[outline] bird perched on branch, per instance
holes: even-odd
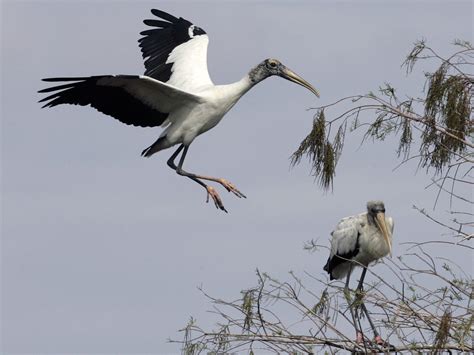
[[[365,340],[361,329],[358,308],[360,307],[367,317],[374,334],[375,341],[379,345],[386,345],[386,343],[382,340],[371,319],[362,298],[363,283],[366,273],[368,265],[372,262],[380,259],[391,253],[392,249],[392,236],[394,225],[393,218],[385,216],[385,207],[383,201],[369,201],[367,204],[367,212],[352,216],[343,218],[338,224],[332,233],[330,255],[324,269],[330,276],[330,280],[339,279],[346,277],[345,287],[344,292],[349,304],[349,307],[356,332],[357,342],[361,343]],[[364,268],[356,291],[357,301],[351,302],[349,295],[349,282],[352,271],[357,266]]]
[[[315,88],[276,59],[266,59],[248,72],[242,79],[232,84],[224,85],[214,85],[209,76],[207,65],[208,36],[203,29],[182,18],[178,18],[163,11],[154,9],[150,11],[159,19],[144,20],[144,23],[152,28],[141,32],[139,43],[145,62],[145,75],[105,75],[85,77],[63,77],[42,79],[43,81],[62,84],[41,90],[40,93],[52,93],[39,101],[44,103],[44,107],[52,107],[63,104],[69,104],[85,106],[89,105],[101,112],[129,125],[148,127],[162,126],[164,130],[156,141],[142,152],[142,156],[149,157],[162,150],[179,145],[166,163],[180,175],[185,176],[199,184],[207,190],[207,201],[212,198],[217,209],[227,212],[216,189],[206,184],[204,180],[216,182],[238,197],[246,197],[231,183],[225,179],[191,173],[184,170],[183,165],[189,147],[196,137],[216,126],[224,116],[246,92],[258,83],[271,76],[279,76],[305,87],[317,96],[320,96]],[[177,166],[174,160],[181,154]]]

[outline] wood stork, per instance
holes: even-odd
[[[142,156],[149,157],[162,150],[181,144],[166,163],[179,174],[189,178],[204,187],[207,192],[207,203],[211,195],[216,208],[227,212],[217,191],[201,180],[215,181],[238,197],[246,197],[234,185],[225,179],[195,174],[185,171],[183,165],[189,146],[197,136],[216,126],[224,116],[249,89],[266,78],[276,75],[298,84],[308,89],[318,97],[318,92],[313,86],[275,59],[266,59],[251,70],[240,80],[230,85],[214,85],[209,76],[207,65],[208,36],[203,29],[182,18],[178,18],[163,11],[152,9],[151,13],[161,19],[147,19],[143,23],[154,28],[143,31],[139,40],[146,70],[144,75],[105,75],[85,77],[63,77],[42,79],[47,82],[63,82],[63,84],[43,89],[39,93],[53,93],[39,101],[45,103],[43,107],[53,107],[61,104],[88,105],[105,114],[113,117],[128,125],[147,127],[161,126],[165,128],[157,140],[142,152]],[[174,161],[182,151],[178,166]]]
[[[349,304],[349,307],[356,332],[357,342],[362,343],[364,338],[362,333],[357,309],[359,306],[366,315],[374,334],[375,341],[379,345],[387,345],[381,338],[376,329],[363,302],[362,297],[363,282],[366,274],[367,268],[370,263],[379,259],[391,253],[392,247],[392,236],[394,225],[393,218],[385,216],[385,207],[383,201],[369,201],[367,204],[367,212],[356,215],[343,218],[337,225],[332,234],[330,255],[323,269],[330,274],[330,280],[346,277],[346,280],[344,292]],[[360,299],[353,303],[350,299],[349,292],[349,282],[352,269],[357,266],[363,267],[363,269],[356,292]],[[354,311],[352,306],[354,303],[356,306]]]

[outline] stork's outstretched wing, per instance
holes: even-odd
[[[167,119],[170,112],[175,108],[184,106],[188,103],[197,103],[201,101],[200,97],[180,90],[157,80],[144,76],[134,76],[122,75],[114,76],[101,76],[66,78],[48,78],[43,80],[49,82],[68,82],[61,85],[48,88],[38,91],[42,93],[53,92],[53,94],[39,101],[45,103],[44,107],[52,107],[62,104],[70,104],[86,106],[90,105],[105,114],[113,117],[128,125],[147,127],[159,126]]]
[[[208,37],[205,31],[201,28],[182,18],[177,18],[163,11],[152,9],[152,14],[163,20],[158,20],[154,19],[144,20],[144,24],[156,28],[143,31],[140,34],[144,36],[139,39],[139,43],[145,63],[145,75],[169,84],[188,92],[194,92],[198,89],[212,84],[207,67],[207,57]]]

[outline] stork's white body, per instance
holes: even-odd
[[[331,249],[329,258],[331,259],[337,255],[344,256],[351,261],[341,263],[333,269],[331,274],[333,278],[340,279],[346,276],[354,266],[367,266],[374,261],[384,257],[389,254],[390,249],[377,226],[368,222],[368,212],[343,218],[338,224],[332,233],[331,244]],[[385,217],[385,222],[390,232],[390,240],[391,242],[394,225],[392,217]]]
[[[162,132],[161,136],[165,136],[170,146],[181,143],[188,145],[199,135],[209,130],[214,127],[221,121],[224,116],[251,87],[252,85],[247,75],[241,80],[232,84],[203,87],[193,94],[200,98],[199,102],[188,102],[179,109],[171,113],[168,119],[164,124],[167,128]]]
[[[166,63],[173,63],[173,72],[167,84],[196,96],[199,100],[188,100],[183,102],[180,108],[171,112],[169,118],[161,125],[167,127],[160,136],[165,136],[169,146],[181,143],[188,145],[199,135],[209,130],[217,125],[228,111],[232,108],[242,95],[253,86],[247,75],[241,80],[235,83],[227,85],[214,85],[210,78],[207,67],[207,49],[209,40],[207,35],[200,35],[177,47],[170,54]]]
[[[207,66],[207,57],[208,35],[200,35],[177,47],[170,53],[166,63],[174,65],[169,80],[165,83],[145,75],[134,78],[117,76],[98,79],[97,85],[123,88],[129,94],[159,112],[167,112],[168,116],[161,126],[165,128],[160,135],[161,144],[147,154],[151,155],[157,151],[168,148],[177,144],[184,144],[189,146],[196,137],[216,126],[224,116],[254,84],[247,75],[237,82],[226,85],[214,85],[209,76]]]

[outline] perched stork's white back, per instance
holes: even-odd
[[[145,75],[138,76],[128,75],[108,75],[85,77],[48,78],[43,80],[49,82],[63,82],[63,84],[41,90],[40,93],[53,93],[39,101],[45,103],[43,107],[53,107],[61,104],[88,105],[129,125],[148,127],[162,126],[165,128],[155,143],[144,150],[141,155],[148,157],[161,150],[180,144],[178,148],[168,161],[168,165],[179,174],[187,177],[198,183],[206,189],[208,198],[212,197],[216,207],[227,212],[217,191],[201,180],[215,181],[239,197],[245,197],[234,185],[224,179],[198,175],[184,171],[182,167],[189,147],[196,137],[214,127],[245,93],[257,83],[273,75],[277,75],[303,86],[319,97],[318,91],[307,82],[275,59],[267,59],[259,64],[240,80],[235,83],[227,85],[214,85],[210,79],[207,67],[207,58],[208,36],[203,29],[182,18],[178,18],[160,10],[154,9],[150,11],[160,19],[144,20],[145,24],[154,28],[142,32],[139,42],[145,62]],[[175,160],[182,151],[179,163],[175,165]]]

